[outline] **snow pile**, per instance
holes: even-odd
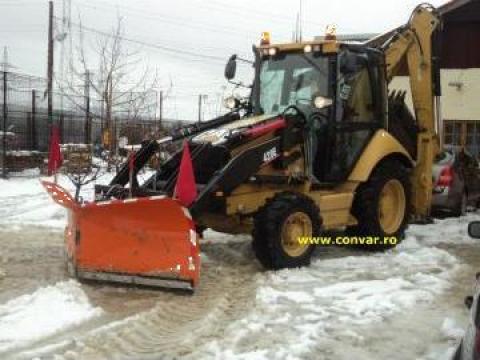
[[[47,193],[40,182],[40,178],[36,177],[32,178],[17,178],[9,180],[4,180],[0,179],[0,202],[2,205],[0,208],[0,225],[30,225],[43,226],[55,228],[63,228],[66,223],[66,210],[54,202]],[[82,188],[81,195],[85,200],[92,200],[94,196],[94,184],[92,183]],[[74,186],[66,176],[59,176],[59,185],[63,187],[72,193],[74,192]],[[112,174],[107,174],[98,181],[107,184],[112,177]]]
[[[452,360],[459,345],[465,333],[465,331],[454,318],[445,318],[442,323],[441,328],[441,334],[444,344],[430,344],[430,351],[423,357],[418,360]]]
[[[4,137],[2,136],[9,137],[14,137],[15,135],[16,134],[12,132],[8,132],[0,131],[0,138]]]
[[[0,306],[0,353],[27,345],[60,332],[89,320],[102,314],[102,310],[91,305],[86,295],[77,282],[72,280],[65,282],[60,282],[55,285],[41,288],[31,294],[21,296]]]
[[[472,244],[479,243],[479,240],[472,239],[468,235],[468,224],[473,221],[480,221],[480,213],[473,212],[466,214],[468,215],[458,218],[434,219],[434,223],[427,225],[410,225],[407,231],[407,236],[415,236],[420,243],[427,245],[450,244]]]
[[[464,336],[465,330],[453,319],[449,318],[445,318],[441,328],[442,334],[448,339],[458,340],[462,338]]]
[[[234,235],[217,232],[210,229],[207,229],[203,234],[203,239],[202,244],[226,244],[243,243],[249,240],[249,237],[244,235]]]
[[[29,195],[34,195],[38,193],[41,189],[41,185],[38,178],[17,178],[13,179],[6,180],[0,179],[0,199],[17,197],[24,196],[27,200]]]
[[[28,157],[33,155],[37,155],[39,156],[43,153],[41,153],[37,151],[16,150],[12,151],[7,151],[7,155],[17,157]]]
[[[419,246],[415,241],[407,240],[407,243],[394,250],[381,254],[354,256],[313,261],[310,268],[294,270],[286,270],[257,275],[258,288],[255,304],[251,312],[244,318],[228,326],[223,340],[216,340],[206,345],[205,351],[216,354],[220,358],[276,358],[280,359],[304,357],[315,352],[315,348],[334,343],[339,347],[345,341],[345,329],[349,329],[348,340],[362,343],[364,337],[356,329],[375,322],[381,322],[396,314],[420,304],[432,302],[437,294],[441,293],[450,286],[451,275],[459,266],[457,259],[444,250]]]
[[[0,201],[3,205],[0,209],[0,222],[4,225],[37,225],[58,228],[64,228],[66,221],[66,211],[52,201],[41,184],[39,178],[23,178],[12,180],[0,180]],[[69,184],[62,180],[61,186]]]

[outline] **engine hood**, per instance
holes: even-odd
[[[259,116],[246,117],[225,125],[218,127],[218,128],[205,131],[194,137],[193,137],[191,141],[196,144],[202,144],[209,143],[213,145],[221,145],[227,141],[229,137],[238,132],[244,129],[250,128],[263,123],[274,118],[278,117],[278,115],[261,115]]]

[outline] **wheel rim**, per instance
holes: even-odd
[[[392,179],[385,184],[380,194],[378,209],[378,214],[381,227],[386,234],[393,234],[397,232],[403,221],[405,215],[406,205],[405,192],[402,183],[396,179]]]
[[[302,212],[296,212],[287,217],[282,227],[281,240],[282,247],[286,254],[292,257],[298,257],[303,255],[308,249],[309,245],[300,244],[299,239],[301,237],[311,237],[313,233],[312,228],[313,228],[311,219],[308,215]]]

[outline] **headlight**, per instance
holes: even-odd
[[[232,110],[238,107],[239,103],[238,99],[232,96],[233,97],[229,97],[224,100],[224,106],[229,109]]]
[[[268,51],[269,56],[275,56],[277,53],[277,49],[275,48],[269,48]]]
[[[333,104],[333,100],[332,99],[321,96],[316,96],[313,101],[314,105],[317,109],[322,109],[330,106]]]

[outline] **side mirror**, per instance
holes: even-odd
[[[476,222],[471,222],[468,226],[468,232],[469,236],[475,239],[480,239],[480,221],[474,221]]]
[[[318,95],[314,95],[313,99],[312,101],[315,108],[321,110],[319,109],[323,109],[333,105],[333,100],[330,98],[325,97]]]
[[[225,70],[225,77],[227,80],[231,80],[235,78],[237,65],[237,55],[232,55],[229,59],[226,65]]]

